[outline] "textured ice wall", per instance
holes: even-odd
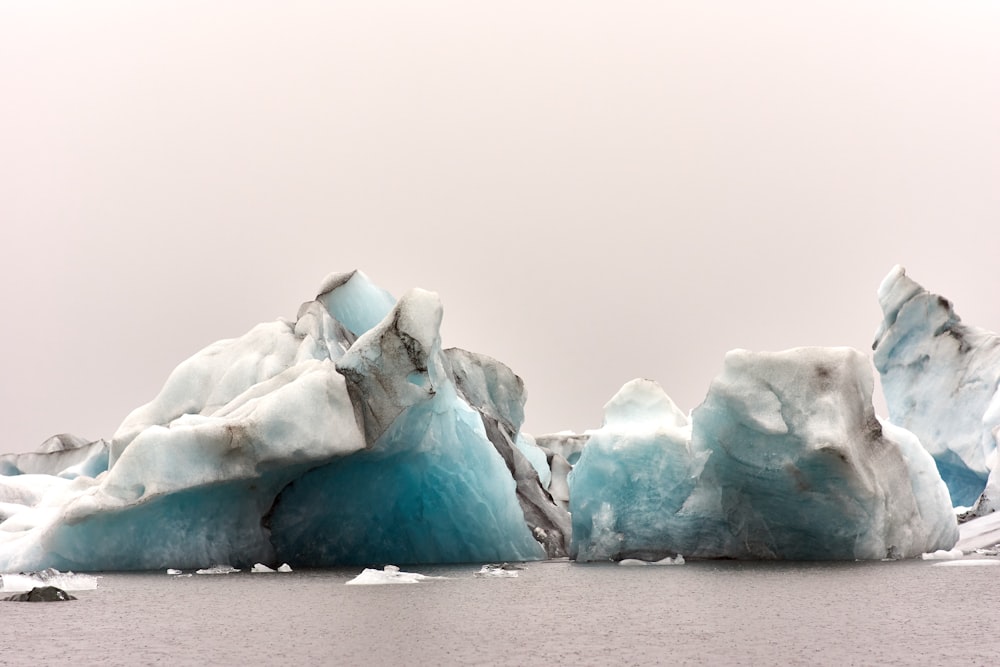
[[[514,444],[523,415],[522,381],[499,362],[472,353],[440,351],[441,306],[435,294],[414,289],[397,302],[358,271],[328,277],[315,300],[303,304],[295,320],[260,324],[242,337],[215,343],[176,367],[156,399],[128,415],[108,446],[64,438],[46,453],[3,458],[5,476],[0,476],[0,571],[42,569],[153,569],[284,561],[315,566],[364,561],[427,562],[528,559],[565,553],[569,520],[539,483],[537,474]]]
[[[897,265],[885,278],[877,293],[884,316],[874,342],[874,362],[880,374],[891,421],[915,433],[934,458],[955,505],[968,506],[974,504],[986,485],[990,472],[997,467],[997,441],[1000,422],[1000,397],[997,390],[1000,379],[1000,335],[962,323],[947,299],[929,292],[907,276],[903,268]],[[1000,500],[1000,488],[996,488],[980,502],[979,512],[993,511]],[[1000,487],[1000,482],[994,481],[993,487]]]
[[[392,562],[417,563],[539,559],[546,552],[532,536],[516,496],[516,483],[485,432],[483,416],[458,396],[449,359],[442,351],[438,334],[442,310],[435,294],[413,289],[379,325],[362,336],[337,364],[357,396],[361,396],[366,433],[374,444],[369,451],[336,461],[305,474],[281,494],[269,519],[273,542],[284,558],[300,565],[355,564]],[[520,427],[520,403],[514,411],[507,401],[495,401],[505,388],[495,383],[475,383],[478,402],[491,405],[490,413]]]
[[[581,560],[634,557],[649,560],[677,553],[698,557],[756,559],[872,559],[910,556],[954,545],[958,532],[947,494],[930,458],[912,436],[892,427],[883,431],[871,405],[872,376],[864,355],[845,348],[801,348],[778,353],[729,352],[722,374],[713,381],[704,403],[693,412],[689,437],[684,417],[652,383],[629,383],[609,405],[604,427],[592,435],[570,477],[570,504],[574,526],[573,550]]]
[[[626,384],[605,407],[605,420],[602,428],[592,433],[569,477],[570,510],[573,521],[573,556],[580,561],[632,558],[655,560],[680,552],[690,554],[697,543],[701,516],[680,512],[692,492],[705,462],[705,454],[696,455],[690,450],[691,425],[659,385],[651,380],[637,379]]]

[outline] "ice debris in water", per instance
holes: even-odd
[[[933,563],[934,566],[993,566],[1000,565],[1000,559],[980,559],[970,558],[972,559],[954,560],[947,560]]]
[[[413,289],[397,301],[358,271],[328,276],[315,299],[302,305],[295,319],[259,324],[241,337],[215,342],[173,370],[158,396],[126,417],[109,443],[61,436],[40,453],[0,457],[0,571],[53,567],[95,570],[143,570],[199,567],[207,561],[249,567],[258,562],[292,562],[306,566],[392,562],[457,562],[537,559],[568,554],[569,516],[543,485],[540,452],[519,436],[524,400],[523,383],[508,367],[486,356],[441,346],[439,330],[443,310],[436,294]]]
[[[229,565],[223,564],[196,570],[195,574],[202,575],[215,575],[235,573],[240,571],[240,570]]]
[[[276,569],[271,568],[263,563],[257,563],[252,566],[251,573],[284,573],[291,572],[292,568],[287,563],[283,564]]]
[[[474,573],[474,576],[484,578],[511,578],[518,577],[518,570],[523,568],[512,566],[506,563],[501,564],[484,564],[478,572]]]
[[[182,574],[182,570],[179,569],[169,568],[165,572],[169,575],[178,575]]]
[[[678,554],[674,557],[666,557],[657,561],[646,561],[641,559],[629,558],[623,559],[617,563],[619,566],[632,567],[654,565],[680,565],[685,564],[685,560],[682,554]]]
[[[962,322],[947,298],[931,293],[907,276],[904,267],[896,265],[884,279],[877,293],[884,318],[874,338],[874,363],[879,372],[891,421],[913,432],[932,455],[956,506],[973,506],[970,516],[982,516],[1000,508],[1000,478],[998,470],[997,440],[1000,434],[1000,335]]]
[[[0,590],[7,592],[27,592],[37,587],[50,586],[69,591],[95,590],[98,586],[98,577],[92,575],[78,574],[71,572],[61,572],[51,567],[38,572],[20,573],[0,573]]]
[[[376,585],[399,584],[411,584],[434,579],[444,579],[445,577],[428,576],[417,573],[404,572],[394,565],[387,565],[381,570],[366,568],[358,575],[344,584],[349,585]]]
[[[688,419],[655,383],[644,380],[630,382],[608,403],[604,427],[592,433],[569,477],[574,556],[581,561],[632,558],[652,561],[677,552],[695,557],[757,559],[880,559],[887,556],[908,557],[954,546],[958,531],[947,493],[932,460],[912,434],[877,420],[871,401],[873,378],[865,356],[848,348],[801,348],[777,353],[756,353],[740,350],[727,353],[723,373],[713,381],[705,401]]]
[[[921,559],[926,560],[954,560],[964,558],[964,553],[961,549],[957,549],[945,550],[943,549],[921,554]]]

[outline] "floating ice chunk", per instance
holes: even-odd
[[[282,573],[289,573],[293,571],[291,567],[291,566],[286,563],[283,564],[277,568],[277,572]]]
[[[973,558],[969,559],[934,562],[932,566],[995,566],[1000,565],[1000,559],[978,559]]]
[[[482,566],[480,570],[473,574],[474,576],[484,578],[511,578],[518,577],[518,572],[519,568],[512,567],[505,563],[503,564],[486,564]]]
[[[669,556],[657,561],[647,561],[639,559],[629,558],[624,559],[618,562],[618,566],[634,567],[652,565],[658,565],[662,566],[667,565],[680,565],[685,563],[685,559],[679,554],[675,557],[669,557]]]
[[[397,584],[414,584],[423,581],[437,579],[442,579],[446,577],[436,577],[415,573],[404,572],[399,570],[398,566],[387,565],[381,570],[366,568],[354,578],[346,582],[346,585],[374,585]]]
[[[666,557],[654,563],[656,565],[682,565],[686,562],[682,554],[678,554],[674,557]]]
[[[255,563],[251,569],[251,573],[274,573],[275,570],[261,563]]]
[[[194,573],[201,575],[214,575],[235,573],[240,571],[240,570],[224,563],[207,568],[199,569]]]
[[[956,548],[949,550],[938,550],[933,552],[921,554],[921,558],[924,560],[954,560],[964,558],[964,552],[960,549]]]
[[[178,575],[182,574],[182,570],[179,569],[169,568],[165,572],[169,575]]]

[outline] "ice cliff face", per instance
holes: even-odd
[[[850,349],[802,348],[779,353],[730,352],[704,403],[692,413],[691,424],[654,382],[635,381],[626,385],[607,406],[604,427],[592,434],[570,476],[570,505],[573,523],[573,552],[579,560],[637,558],[652,560],[677,553],[697,557],[756,559],[872,559],[910,556],[952,546],[959,535],[945,488],[930,458],[913,435],[877,421],[871,402],[873,380],[865,356]]]
[[[990,473],[997,469],[997,443],[1000,418],[1000,335],[962,323],[947,299],[930,293],[908,277],[902,267],[897,266],[886,276],[877,294],[885,317],[875,336],[874,361],[880,374],[891,421],[913,432],[932,455],[956,505],[969,506],[976,502],[990,479],[990,488],[979,502],[978,513],[993,511],[1000,502],[1000,479]]]
[[[240,338],[217,342],[178,366],[156,398],[127,417],[108,446],[70,442],[53,453],[4,457],[0,490],[0,571],[40,569],[146,569],[282,561],[317,566],[347,563],[518,560],[565,555],[569,520],[541,485],[536,471],[515,444],[523,415],[523,388],[519,378],[494,359],[457,350],[442,351],[438,331],[443,311],[435,294],[414,289],[397,301],[358,272],[329,276],[316,299],[302,305],[295,320],[261,324]]]

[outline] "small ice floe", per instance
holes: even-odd
[[[395,584],[411,584],[426,580],[437,579],[444,579],[444,577],[436,577],[428,576],[417,573],[401,572],[397,566],[391,565],[387,565],[381,570],[366,568],[357,576],[346,583],[346,585],[372,585]]]
[[[488,578],[507,578],[518,577],[518,570],[524,569],[516,566],[512,566],[507,563],[500,564],[484,564],[481,569],[473,575],[477,577]]]
[[[67,591],[93,590],[97,588],[97,577],[91,575],[77,574],[70,572],[63,573],[53,568],[49,568],[38,572],[20,573],[8,573],[0,574],[0,590],[7,592],[26,592],[38,587],[50,586]]]
[[[937,550],[933,552],[924,553],[920,556],[924,560],[956,560],[964,557],[964,553],[961,549],[944,550]]]
[[[974,553],[981,555],[990,556],[996,556],[1000,555],[1000,544],[991,548],[978,548],[974,550]]]
[[[646,561],[638,559],[624,559],[618,562],[618,566],[631,567],[653,565],[681,565],[685,563],[684,557],[680,554],[678,554],[674,557],[669,557],[669,556],[657,561]]]
[[[268,566],[261,563],[256,563],[251,570],[252,573],[273,573],[277,572],[282,573],[292,572],[292,568],[286,563],[283,564],[276,569],[273,569]]]
[[[169,575],[178,575],[182,574],[182,570],[179,569],[169,568],[165,572]]]
[[[952,560],[943,561],[933,563],[933,566],[995,566],[1000,565],[1000,560],[996,559],[974,559]]]
[[[218,564],[211,567],[196,570],[196,574],[201,575],[211,575],[235,573],[241,571],[227,564]]]

